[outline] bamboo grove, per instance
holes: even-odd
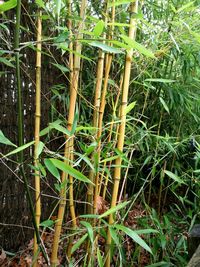
[[[133,0],[127,1],[92,1],[86,0],[22,1],[11,0],[0,3],[0,63],[3,67],[0,76],[3,80],[13,71],[11,83],[16,89],[16,114],[17,122],[16,145],[8,133],[4,134],[4,128],[0,132],[0,142],[7,150],[0,154],[4,169],[9,167],[9,162],[15,165],[14,175],[23,184],[34,232],[31,232],[33,239],[32,266],[39,266],[126,266],[167,266],[171,263],[177,266],[185,266],[187,259],[187,248],[184,234],[198,218],[199,170],[200,147],[199,140],[200,97],[199,92],[199,57],[200,37],[198,16],[200,12],[198,1]],[[26,75],[29,80],[28,91],[31,101],[32,139],[28,141],[26,133],[29,126],[25,123],[27,114],[24,90]],[[45,238],[50,235],[50,245],[47,250]],[[29,53],[35,57],[29,63]],[[168,235],[170,231],[174,239],[170,239]],[[32,76],[27,73],[32,68]],[[47,213],[44,206],[48,202]],[[43,107],[47,107],[45,115]]]

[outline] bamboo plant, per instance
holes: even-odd
[[[83,36],[82,32],[84,28],[84,22],[85,18],[87,1],[86,0],[82,0],[80,10],[80,16],[81,20],[78,26],[78,34],[76,35],[75,48],[75,53],[73,63],[73,70],[72,79],[70,87],[70,95],[69,112],[67,126],[68,131],[71,132],[74,120],[75,111],[79,80],[80,62],[80,57],[82,46],[79,40],[81,40]],[[59,241],[61,232],[63,219],[66,205],[66,184],[65,182],[68,178],[68,175],[63,171],[61,181],[65,186],[61,189],[60,194],[60,200],[58,213],[57,220],[55,227],[55,231],[51,259],[51,266],[57,266],[58,262],[57,257]],[[71,164],[71,159],[73,159],[73,150],[74,136],[66,136],[65,151],[64,155],[66,164]],[[76,219],[74,206],[73,195],[73,177],[69,175],[70,199],[69,203],[72,221],[74,228],[76,225]],[[70,60],[72,60],[72,56],[70,56]]]
[[[120,112],[121,118],[117,144],[117,147],[119,151],[123,152],[125,134],[126,120],[126,110],[128,98],[129,86],[132,59],[133,55],[133,49],[131,48],[127,50],[124,70],[123,87],[122,91],[121,110]],[[118,193],[120,180],[121,178],[121,165],[122,159],[119,155],[115,162],[115,166],[113,178],[113,188],[112,193],[111,208],[114,208],[116,206],[117,202]],[[136,20],[134,16],[135,12],[136,14],[138,10],[138,0],[137,0],[133,3],[131,3],[130,8],[130,19],[129,38],[134,39],[136,34]],[[111,260],[110,255],[111,235],[108,227],[107,239],[107,243],[106,260],[105,266],[108,267],[110,266],[110,262]],[[113,214],[109,215],[109,225],[112,225],[114,221]]]
[[[39,157],[38,152],[40,141],[40,134],[39,136],[40,130],[41,108],[41,51],[42,47],[41,43],[42,29],[42,23],[41,18],[42,12],[40,11],[38,12],[37,29],[37,42],[36,63],[36,97],[35,124],[35,142],[34,155],[35,177],[35,193],[36,209],[35,213],[37,228],[39,229],[40,220],[41,214],[41,206],[40,187],[40,180],[39,161]],[[36,257],[38,252],[38,247],[37,240],[36,236],[34,236],[34,255],[36,259]],[[37,262],[35,258],[35,260],[34,266],[37,266]]]

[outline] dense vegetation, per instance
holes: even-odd
[[[0,141],[7,150],[0,155],[5,169],[8,161],[12,162],[13,171],[23,184],[26,195],[25,201],[29,204],[35,234],[33,246],[33,265],[72,266],[187,266],[187,234],[193,225],[199,221],[199,193],[200,189],[199,174],[200,143],[199,134],[200,112],[200,52],[200,14],[199,1],[176,0],[126,1],[81,1],[61,0],[48,1],[42,0],[30,1],[10,0],[0,4],[0,63],[2,67],[1,78],[6,80],[10,72],[17,112],[18,132],[14,141],[1,127]],[[34,89],[26,92],[35,104],[35,115],[31,113],[31,118],[35,120],[31,140],[27,139],[24,119],[27,113],[23,89],[26,77],[24,73],[30,78],[29,87]],[[45,186],[49,191],[49,197],[45,200]],[[48,209],[49,217],[44,217],[43,210]],[[44,106],[48,107],[48,113],[41,112]],[[48,77],[50,83],[43,83],[44,78]],[[52,204],[45,207],[44,200]],[[45,241],[46,234],[52,237]]]

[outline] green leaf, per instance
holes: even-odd
[[[122,225],[117,225],[117,224],[112,227],[115,227],[117,229],[122,231],[130,237],[138,244],[143,248],[152,254],[151,248],[147,245],[145,241],[134,231],[129,228],[126,227]]]
[[[5,155],[5,157],[7,157],[11,155],[15,154],[29,147],[34,144],[35,141],[32,141],[28,143],[19,147]]]
[[[81,215],[78,217],[82,218],[93,219],[98,219],[99,217],[99,215],[93,214],[86,214],[85,215]]]
[[[48,125],[52,128],[56,129],[56,130],[65,134],[68,136],[72,136],[71,135],[70,131],[69,131],[64,127],[56,123],[51,123]]]
[[[155,58],[154,54],[149,50],[145,48],[145,47],[134,40],[128,37],[129,36],[121,35],[121,37],[129,46],[129,48],[131,48],[135,49],[142,54],[146,56],[151,58]]]
[[[60,176],[59,172],[52,162],[50,160],[46,158],[45,160],[44,158],[44,163],[49,172],[60,182]]]
[[[42,222],[41,221],[40,226],[47,227],[52,227],[53,226],[55,222],[52,220],[47,220]]]
[[[172,83],[177,81],[175,80],[168,79],[156,78],[152,78],[148,79],[145,79],[145,81],[152,82],[167,83]]]
[[[132,2],[136,2],[133,0],[119,0],[121,1],[116,1],[110,2],[108,3],[108,7],[117,6],[125,4],[128,4]]]
[[[136,101],[135,101],[131,103],[126,107],[125,112],[126,114],[130,112],[135,106],[136,105]]]
[[[170,265],[173,266],[173,264],[168,263],[170,262],[164,262],[162,261],[157,263],[151,264],[145,267],[161,267],[159,266],[169,267]]]
[[[44,147],[44,143],[41,141],[40,140],[37,148],[36,157],[37,159],[40,155]]]
[[[49,126],[40,131],[40,136],[41,136],[45,135],[49,133],[52,128],[53,130],[53,128],[49,123]],[[61,124],[62,121],[59,119],[57,120],[50,124],[54,125],[58,125]]]
[[[2,4],[0,4],[0,12],[4,12],[14,8],[17,6],[17,0],[10,0]]]
[[[169,109],[166,103],[162,97],[159,97],[159,99],[164,108],[168,113],[169,115],[169,112],[170,114]]]
[[[176,13],[179,13],[186,9],[194,4],[195,1],[191,1],[193,2],[190,2],[184,5],[176,11],[178,12]]]
[[[100,251],[98,247],[97,248],[97,255],[98,265],[99,267],[103,267],[104,266],[103,262],[103,258]]]
[[[154,229],[141,229],[139,230],[135,230],[135,234],[136,232],[138,235],[147,234],[158,233],[160,232]]]
[[[40,162],[38,165],[40,171],[45,178],[46,176],[46,171],[44,167]]]
[[[165,173],[171,178],[175,181],[181,184],[185,184],[185,182],[181,180],[178,176],[170,171],[166,170],[164,170],[164,174]]]
[[[59,64],[51,63],[53,65],[64,73],[69,72],[69,69],[68,68],[64,66]]]
[[[71,250],[72,255],[81,245],[86,239],[88,235],[87,233],[84,235],[77,241],[76,242],[73,246]]]
[[[83,182],[93,184],[87,177],[80,172],[75,169],[69,165],[68,164],[56,159],[51,159],[53,158],[49,159],[54,165],[57,168],[67,173],[72,176],[78,180],[82,181]]]
[[[67,42],[69,37],[69,33],[68,30],[64,29],[66,30],[63,30],[56,38],[55,36],[54,43],[62,43],[60,44],[65,43],[65,46],[66,44],[68,49],[68,44],[65,42]]]
[[[85,221],[80,221],[81,224],[85,227],[86,227],[86,228],[88,232],[89,237],[92,244],[93,244],[94,240],[93,228],[92,228],[91,224]]]
[[[40,8],[44,8],[45,10],[45,5],[43,0],[35,0],[35,2]]]
[[[109,215],[116,212],[117,211],[123,208],[128,204],[130,203],[130,201],[126,201],[122,203],[121,203],[116,206],[112,208],[111,208],[99,216],[99,220],[100,219]]]
[[[93,31],[93,34],[97,37],[101,35],[103,31],[104,27],[104,21],[102,20],[100,20],[96,25]]]
[[[93,42],[88,43],[92,46],[97,47],[101,49],[106,52],[111,53],[117,54],[118,53],[124,53],[121,49],[115,48],[107,45],[100,42],[95,41]]]
[[[17,147],[14,143],[13,143],[7,138],[5,136],[1,130],[0,131],[0,143],[4,143],[3,144],[12,146]]]
[[[117,155],[115,156],[109,157],[105,159],[100,161],[100,163],[109,162],[114,160],[120,157]]]
[[[114,228],[109,226],[109,229],[112,239],[114,242],[119,251],[120,261],[120,267],[122,266],[121,264],[123,256],[121,255],[123,255],[121,245],[122,247],[121,243],[122,244],[119,239],[119,235],[118,234],[115,230]]]
[[[2,63],[10,67],[15,68],[15,67],[10,61],[3,57],[0,57],[0,63]]]
[[[59,19],[61,7],[62,1],[60,0],[55,0],[56,8],[55,7],[55,12]]]

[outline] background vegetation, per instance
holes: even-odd
[[[199,133],[200,111],[199,77],[200,49],[199,1],[176,0],[130,1],[67,1],[63,0],[45,1],[22,1],[10,0],[0,4],[0,73],[1,129],[0,133],[1,161],[1,172],[0,185],[1,197],[0,216],[1,258],[7,266],[11,256],[20,263],[25,243],[34,236],[34,242],[29,245],[29,264],[45,266],[187,266],[187,234],[193,225],[199,221],[199,160],[200,156]]]

